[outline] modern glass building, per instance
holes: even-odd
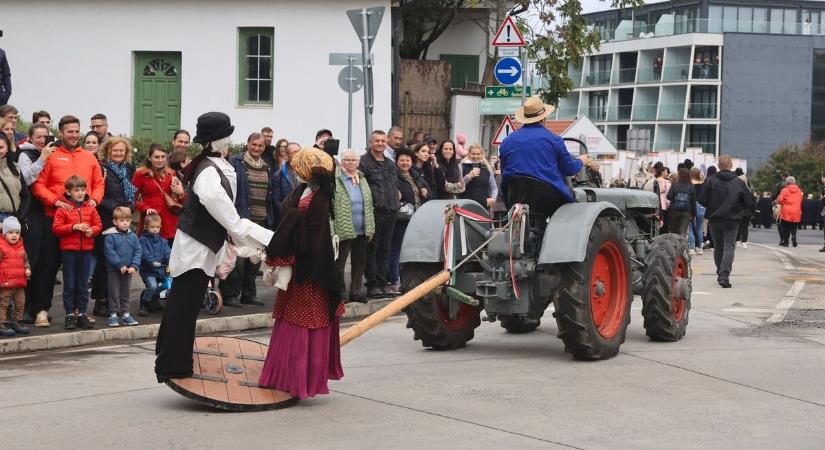
[[[601,36],[601,48],[568,70],[576,88],[565,98],[560,100],[555,118],[569,120],[586,114],[619,149],[661,151],[700,148],[709,153],[726,153],[748,158],[752,166],[760,164],[778,146],[787,143],[801,143],[810,138],[825,138],[825,17],[825,2],[780,0],[764,1],[725,0],[674,0],[638,8],[605,11],[585,16]]]

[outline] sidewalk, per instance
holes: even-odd
[[[32,325],[27,325],[31,334],[0,339],[0,355],[29,352],[79,346],[151,339],[156,337],[163,313],[154,313],[147,317],[138,317],[139,295],[143,289],[143,284],[139,277],[133,277],[130,291],[131,313],[139,321],[140,325],[129,327],[123,326],[111,328],[106,325],[106,318],[96,317],[95,329],[68,331],[64,330],[63,323],[65,314],[62,306],[62,285],[56,285],[51,312],[52,326],[47,328],[36,328]],[[214,316],[202,309],[197,324],[197,334],[203,334],[239,331],[272,327],[271,315],[275,297],[275,289],[262,283],[259,278],[257,282],[257,298],[264,302],[264,306],[245,305],[241,308],[225,307]],[[374,313],[394,299],[377,299],[365,304],[357,303],[349,303],[341,320],[358,320]],[[92,306],[90,302],[88,313],[91,314]],[[62,279],[62,275],[58,274],[58,279]]]

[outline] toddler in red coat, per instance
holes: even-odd
[[[0,336],[13,336],[17,334],[28,334],[28,329],[21,324],[24,310],[25,294],[25,288],[27,284],[27,280],[31,275],[31,270],[21,238],[21,225],[16,217],[11,216],[2,221],[2,230],[3,236],[0,240]],[[12,319],[7,317],[7,310],[11,302],[13,302],[14,310]]]
[[[52,230],[59,239],[63,265],[63,302],[66,313],[65,330],[71,330],[78,328],[94,328],[86,313],[89,297],[88,284],[90,263],[93,258],[94,239],[102,230],[102,222],[95,208],[88,203],[89,198],[86,193],[86,181],[81,177],[73,175],[64,184],[66,201],[56,210]]]

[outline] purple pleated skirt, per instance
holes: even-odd
[[[344,376],[340,358],[339,321],[337,317],[329,326],[316,329],[301,328],[284,320],[275,320],[267,355],[259,381],[261,386],[284,391],[297,398],[303,399],[320,394],[329,394],[327,380],[339,380]]]

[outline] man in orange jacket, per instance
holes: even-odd
[[[72,211],[75,207],[64,198],[66,180],[74,174],[86,180],[88,185],[87,192],[89,199],[88,204],[94,207],[101,201],[104,194],[104,180],[98,162],[93,154],[82,149],[79,145],[81,136],[79,118],[67,114],[59,120],[59,136],[61,140],[46,163],[38,178],[31,187],[34,197],[43,203],[47,217],[46,230],[51,230],[56,208]],[[36,303],[39,312],[36,317],[35,327],[49,327],[48,311],[51,307],[54,282],[61,262],[61,255],[58,238],[52,232],[45,232],[41,257],[33,271],[32,283],[38,283],[39,298],[30,298],[26,300]]]

